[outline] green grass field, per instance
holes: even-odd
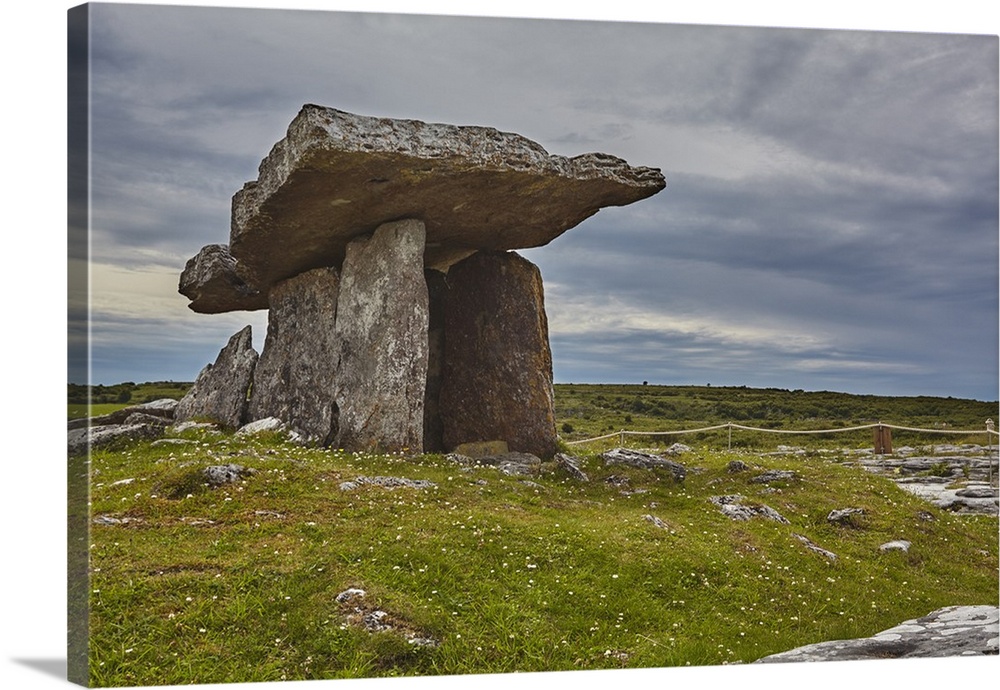
[[[137,445],[93,454],[90,467],[90,514],[122,521],[90,525],[90,683],[110,686],[668,666],[742,663],[811,642],[869,635],[948,604],[997,604],[998,543],[996,519],[946,513],[835,456],[796,459],[700,449],[678,458],[690,469],[683,485],[658,472],[602,465],[596,456],[583,456],[591,482],[579,483],[550,463],[533,477],[507,477],[493,468],[464,469],[441,456],[373,456],[305,448],[269,435],[250,440],[219,433],[185,432],[183,445]],[[758,519],[737,523],[722,515],[708,497],[735,493],[778,510],[791,524]],[[196,479],[201,467],[235,462],[257,471],[236,485],[209,490]],[[433,489],[362,487],[343,492],[338,485],[360,475],[430,480]],[[747,481],[750,476],[771,468],[795,470],[799,478],[768,486]],[[864,517],[846,528],[826,522],[830,509],[863,507]],[[367,632],[355,619],[381,610],[398,631]],[[912,541],[910,553],[879,553],[878,545],[897,538]],[[839,556],[834,562],[806,549],[794,535],[802,535]],[[362,602],[337,603],[336,595],[353,586],[368,592]],[[725,467],[735,457],[756,467],[751,473],[730,474]],[[431,646],[407,643],[403,630],[437,642]]]

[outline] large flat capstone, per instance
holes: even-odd
[[[632,166],[609,154],[589,153],[570,158],[549,154],[542,146],[522,136],[486,127],[430,124],[419,121],[361,116],[317,105],[305,105],[259,167],[259,176],[233,195],[230,244],[190,262],[181,279],[180,292],[192,300],[189,308],[202,313],[260,308],[271,284],[312,268],[341,265],[349,240],[371,233],[382,223],[403,219],[420,219],[426,226],[425,266],[442,270],[478,250],[497,251],[542,246],[606,206],[623,206],[653,195],[666,185],[659,169]]]

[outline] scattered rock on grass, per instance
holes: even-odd
[[[795,472],[787,470],[769,470],[760,475],[754,477],[749,480],[750,483],[769,483],[775,481],[786,481],[794,479],[797,477]]]
[[[896,551],[908,552],[911,545],[911,542],[904,540],[895,540],[883,544],[879,547],[879,551],[885,553],[885,552]]]
[[[437,485],[428,480],[418,480],[396,477],[378,476],[374,477],[358,476],[352,480],[343,482],[338,487],[343,491],[351,491],[356,489],[362,485],[373,485],[391,489],[399,487],[403,487],[421,489],[432,488]]]
[[[622,448],[616,448],[601,454],[606,466],[621,464],[646,469],[663,469],[668,471],[676,481],[681,482],[686,478],[687,470],[683,465],[656,454]]]
[[[558,466],[566,471],[575,479],[582,482],[589,482],[589,478],[585,472],[580,468],[581,459],[562,453],[557,453],[554,458]]]
[[[741,521],[747,521],[755,517],[761,517],[785,524],[790,524],[788,520],[773,509],[763,504],[753,505],[743,505],[742,501],[744,497],[740,495],[711,496],[709,499],[713,504],[717,505],[722,513],[734,520]]]
[[[852,524],[854,515],[864,515],[864,510],[860,508],[855,508],[851,508],[837,509],[833,510],[828,514],[827,519],[828,522],[844,525]]]
[[[804,544],[806,548],[825,557],[832,561],[837,559],[837,555],[834,553],[820,547],[803,535],[797,534],[791,535]]]

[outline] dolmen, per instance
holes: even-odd
[[[272,416],[283,421],[306,442],[353,451],[447,452],[464,443],[504,441],[511,450],[549,458],[557,451],[550,351],[540,269],[512,250],[543,246],[605,207],[630,204],[659,192],[666,185],[659,169],[631,166],[617,157],[593,152],[570,158],[549,154],[538,144],[519,135],[490,128],[360,116],[317,105],[305,105],[260,165],[258,177],[233,195],[229,244],[208,244],[185,264],[178,289],[199,314],[268,309],[268,329],[260,357],[251,348],[249,327],[234,335],[215,363],[207,366],[178,410],[178,419],[208,417],[231,427]]]

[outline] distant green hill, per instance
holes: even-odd
[[[899,397],[769,388],[619,384],[555,384],[556,427],[565,442],[626,430],[643,431],[666,431],[696,428],[731,422],[770,429],[803,430],[851,427],[878,422],[921,428],[972,430],[985,429],[986,419],[1000,420],[998,403],[948,397],[917,396]],[[193,384],[189,382],[158,381],[93,386],[92,414],[102,414],[124,407],[163,398],[180,399]],[[785,443],[829,442],[830,436],[809,437],[760,434],[741,432],[733,436],[733,446],[763,448]],[[985,444],[988,438],[896,432],[901,443],[952,442],[965,441]],[[69,417],[78,417],[87,414],[85,385],[68,384]],[[667,445],[676,441],[728,445],[727,431],[662,438]],[[837,437],[840,445],[867,445],[871,433],[861,432]]]
[[[664,431],[696,428],[731,422],[757,427],[787,430],[833,429],[881,422],[918,428],[975,430],[984,429],[986,420],[1000,417],[997,402],[924,396],[900,397],[861,395],[823,391],[816,392],[770,388],[588,384],[555,384],[557,426],[563,439],[568,441],[601,435],[621,430]],[[909,433],[906,442],[923,442],[933,439],[955,441],[938,435]],[[769,445],[802,441],[806,437],[767,435]],[[734,440],[734,445],[745,445],[755,436],[743,431]],[[678,436],[669,440],[690,443],[692,437]],[[705,440],[710,434],[694,435],[694,440]],[[986,443],[986,433],[979,439],[969,441]],[[870,433],[859,433],[858,439],[867,439]],[[716,438],[727,432],[715,432]],[[755,442],[764,440],[760,433]]]

